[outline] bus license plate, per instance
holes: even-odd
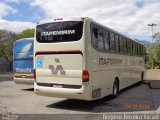
[[[56,88],[62,88],[62,85],[55,85],[54,83],[53,87]]]

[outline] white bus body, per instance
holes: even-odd
[[[144,58],[145,48],[138,42],[132,40],[111,29],[100,24],[96,22],[89,18],[74,17],[72,18],[61,18],[45,21],[38,23],[36,29],[34,47],[35,67],[35,82],[34,87],[36,94],[45,96],[77,99],[86,100],[92,100],[99,99],[106,96],[112,94],[115,98],[119,91],[124,88],[140,81],[143,79],[144,71]]]

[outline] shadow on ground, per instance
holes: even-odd
[[[13,77],[0,77],[0,82],[11,81],[13,81]]]
[[[34,91],[34,88],[27,88],[25,89],[21,89],[24,91]]]
[[[151,111],[155,110],[160,106],[160,102],[156,103],[156,107],[153,103],[152,93],[150,90],[148,85],[144,84],[140,85],[139,83],[125,89],[121,91],[119,95],[116,99],[112,99],[111,96],[108,96],[99,100],[90,101],[86,101],[70,99],[63,100],[59,102],[48,105],[46,106],[49,108],[53,108],[71,110],[75,111],[90,112],[94,113],[113,112],[126,112],[145,111]],[[160,98],[159,100],[160,101]]]

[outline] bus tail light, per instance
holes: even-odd
[[[54,21],[59,21],[63,20],[63,18],[55,18]]]
[[[34,79],[36,82],[36,70],[34,68]]]
[[[87,70],[83,70],[82,77],[82,82],[89,82],[89,72]]]

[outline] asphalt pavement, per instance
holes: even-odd
[[[88,119],[92,116],[93,118],[91,119],[99,118],[103,119],[104,115],[107,114],[160,114],[160,89],[151,89],[148,84],[136,84],[132,86],[121,91],[119,95],[116,99],[112,99],[108,96],[102,99],[94,101],[85,101],[69,99],[61,98],[56,98],[40,96],[36,95],[33,90],[33,86],[31,85],[27,85],[15,84],[13,80],[13,76],[11,75],[4,75],[6,76],[1,75],[0,78],[0,114],[12,114],[16,115],[17,114],[20,116],[24,114],[25,115],[49,115],[48,118],[53,118],[54,113],[54,117],[58,117],[64,119],[64,120],[71,119],[68,117],[64,115],[71,115],[75,118],[81,118],[80,116],[78,117],[77,116],[82,114],[85,115],[84,119]],[[90,114],[99,115],[101,115],[97,117]],[[36,116],[37,120],[40,117]],[[47,116],[44,116],[40,118],[44,118]],[[60,116],[55,116],[57,115],[62,115]],[[25,119],[25,117],[22,118]]]

